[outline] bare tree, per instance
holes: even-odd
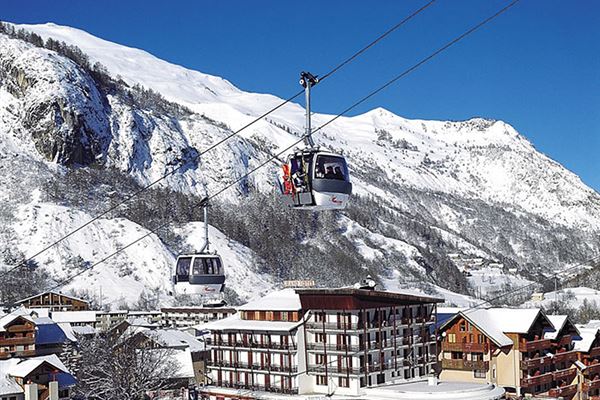
[[[130,338],[117,337],[109,333],[105,333],[91,338],[82,338],[79,344],[81,352],[80,368],[77,375],[78,383],[75,388],[75,394],[77,398],[100,400],[138,400],[146,398],[146,392],[170,389],[171,379],[178,377],[179,363],[173,358],[174,350],[161,348],[154,348],[147,346],[139,346]]]

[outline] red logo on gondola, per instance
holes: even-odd
[[[205,292],[215,292],[216,290],[217,289],[211,288],[205,288]]]
[[[336,204],[340,204],[340,205],[344,202],[339,200],[338,200],[336,196],[332,196],[331,199],[332,202]]]

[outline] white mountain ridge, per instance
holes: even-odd
[[[243,92],[224,79],[186,69],[159,59],[144,51],[111,43],[74,28],[46,24],[42,25],[15,25],[46,38],[51,37],[79,47],[95,62],[101,62],[113,76],[118,76],[131,85],[138,83],[197,113],[178,122],[150,112],[132,112],[131,107],[109,96],[111,112],[108,118],[88,77],[80,73],[74,63],[49,51],[0,35],[0,66],[7,64],[12,71],[26,71],[25,95],[16,96],[0,84],[0,168],[13,169],[16,157],[22,167],[18,174],[3,178],[2,187],[22,178],[28,165],[35,162],[41,171],[28,179],[39,180],[44,174],[64,169],[43,157],[32,143],[31,134],[37,127],[24,127],[21,120],[41,103],[54,96],[73,99],[69,105],[101,134],[99,144],[107,165],[128,173],[144,185],[172,168],[171,161],[185,148],[204,149],[233,130],[238,129],[281,102],[276,96]],[[345,154],[349,162],[356,194],[384,199],[400,210],[412,213],[415,207],[410,198],[399,195],[396,187],[484,202],[517,217],[532,215],[551,224],[592,235],[600,229],[600,197],[574,174],[533,148],[531,143],[505,122],[477,118],[460,122],[408,120],[380,107],[362,115],[340,118],[315,136],[317,143]],[[303,132],[304,107],[291,103],[241,132],[239,136],[202,157],[198,168],[191,168],[166,180],[166,185],[176,190],[201,195],[214,192],[262,162],[267,157],[255,144],[266,143],[274,151],[288,146],[298,138],[287,131]],[[102,284],[104,293],[113,300],[121,297],[133,302],[144,288],[168,289],[173,256],[156,237],[143,241],[143,258],[133,248],[73,282],[69,287],[78,288]],[[65,206],[61,207],[40,199],[33,185],[23,198],[11,203],[18,205],[15,244],[29,255],[82,223],[91,216]],[[107,218],[42,256],[43,264],[59,276],[66,275],[62,268],[65,260],[77,253],[92,262],[145,231],[130,221]],[[276,285],[274,280],[258,271],[248,256],[252,251],[217,234],[216,249],[225,253],[229,247],[233,265],[228,272],[228,284],[244,299],[254,297]],[[390,248],[409,257],[406,268],[425,273],[417,261],[420,251],[411,244],[370,231],[348,218],[341,218],[344,235],[354,241],[364,258],[380,257]],[[439,223],[435,228],[444,238],[468,254],[491,258],[495,256],[462,236],[472,221],[467,213],[440,201],[427,210]],[[262,190],[271,190],[277,168],[274,164],[250,177],[250,183]],[[393,289],[399,282],[398,269],[393,267],[388,276],[381,277],[386,286]],[[507,244],[517,256],[527,260],[529,251],[517,241]],[[313,125],[318,126],[334,116],[315,113]],[[239,191],[231,190],[225,193],[225,200],[236,201]],[[591,252],[599,248],[596,242],[579,244]],[[12,190],[2,190],[5,200],[11,202]]]

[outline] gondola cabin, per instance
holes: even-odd
[[[347,164],[345,158],[338,154],[321,151],[314,149],[307,149],[291,154],[283,168],[283,174],[280,182],[281,190],[285,204],[292,208],[317,211],[323,210],[342,209],[346,207],[352,191]]]
[[[178,294],[198,294],[207,295],[220,293],[224,290],[225,282],[224,267],[220,256],[216,254],[202,254],[181,255],[177,259],[176,269],[174,279],[175,292]]]

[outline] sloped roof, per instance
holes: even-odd
[[[0,318],[0,332],[4,332],[5,331],[5,327],[16,319],[19,318],[23,318],[33,323],[33,319],[31,317],[24,308],[20,308]]]
[[[259,299],[238,307],[238,310],[247,310],[270,311],[298,311],[302,308],[299,296],[294,289],[289,288],[270,293]]]
[[[75,300],[88,303],[87,302],[87,300],[86,300],[62,293],[54,291],[47,291],[16,301],[16,305],[40,296],[49,294],[53,294],[69,298]]]
[[[61,372],[69,373],[69,371],[66,367],[55,354],[51,354],[53,355],[42,356],[23,359],[19,362],[11,367],[8,371],[8,375],[22,378],[28,375],[40,366],[45,363],[47,363]]]
[[[497,345],[501,347],[509,346],[513,344],[512,340],[505,334],[510,333],[515,333],[524,334],[529,332],[537,318],[541,316],[551,323],[540,309],[524,309],[500,308],[476,309],[465,309],[447,320],[442,327],[446,326],[460,316],[464,318],[474,325],[493,341]]]
[[[598,332],[598,328],[579,328],[579,336],[572,341],[574,345],[574,350],[582,352],[589,352]]]
[[[65,335],[67,339],[71,341],[72,342],[77,342],[77,339],[74,332],[73,328],[70,323],[59,323],[56,325],[58,325]]]
[[[79,335],[92,335],[97,333],[97,330],[93,327],[89,325],[86,325],[82,326],[72,326],[71,328],[74,334]]]
[[[186,332],[173,329],[161,329],[157,330],[150,330],[142,331],[141,334],[155,341],[162,346],[168,348],[181,348],[183,347],[188,348],[192,352],[196,352],[205,350],[205,344]]]
[[[16,358],[12,358],[5,360],[0,360],[0,396],[14,394],[19,394],[24,392],[22,387],[15,382],[15,380],[8,375],[9,370],[21,360]]]

